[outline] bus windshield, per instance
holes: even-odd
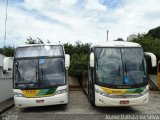
[[[65,83],[65,71],[64,62],[64,58],[32,58],[28,59],[16,59],[14,63],[15,72],[14,81],[15,88],[20,89],[33,89],[42,88],[46,88],[59,85],[64,85]]]
[[[144,84],[147,84],[146,71],[146,65],[142,49],[137,47],[138,48],[133,48],[129,47],[131,48],[95,48],[96,67],[95,66],[96,72],[96,80],[97,84],[104,85],[107,87],[114,88],[131,88],[135,87],[144,86]]]

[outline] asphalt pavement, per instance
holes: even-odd
[[[91,120],[95,120],[114,119],[130,119],[143,118],[146,120],[152,118],[159,119],[160,117],[160,92],[155,91],[151,91],[150,94],[150,100],[148,104],[146,105],[139,106],[125,107],[95,107],[90,104],[85,94],[81,91],[70,91],[69,101],[69,105],[58,105],[41,107],[29,108],[25,108],[21,109],[14,107],[2,114],[1,119],[4,120],[64,120]]]

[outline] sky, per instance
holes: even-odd
[[[160,26],[160,0],[8,0],[8,12],[7,27],[6,32],[7,34],[5,44],[8,45],[15,46],[24,45],[27,38],[31,37],[36,39],[37,37],[42,39],[45,43],[48,39],[52,44],[65,43],[75,43],[76,41],[80,41],[83,43],[94,43],[92,44],[105,43],[106,42],[107,30],[109,30],[109,41],[112,41],[118,38],[123,38],[125,41],[129,35],[134,34],[143,33],[147,33],[151,29]],[[6,0],[0,0],[0,47],[4,46],[4,28]]]

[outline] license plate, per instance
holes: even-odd
[[[129,104],[129,101],[127,100],[122,100],[124,101],[120,101],[120,104]]]
[[[36,103],[44,103],[44,100],[36,100]]]

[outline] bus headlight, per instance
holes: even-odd
[[[57,90],[55,93],[55,95],[60,94],[67,92],[67,89],[63,89],[61,90]]]
[[[143,90],[144,91],[139,94],[144,95],[148,93],[149,92],[149,88],[147,87]]]
[[[97,89],[95,89],[95,92],[103,96],[109,97],[108,96],[110,95],[108,94],[107,93]]]
[[[25,96],[21,93],[14,92],[14,96],[17,97],[23,97]]]

